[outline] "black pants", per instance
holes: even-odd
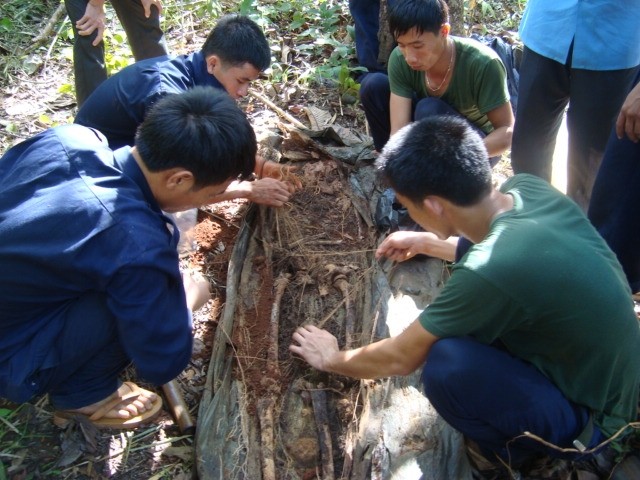
[[[640,292],[640,142],[634,143],[626,135],[621,139],[617,138],[615,129],[612,129],[600,168],[596,178],[588,211],[589,219],[607,242],[616,255],[622,266],[633,293]],[[640,83],[640,71],[634,83]]]
[[[520,68],[519,97],[512,143],[511,157],[514,173],[531,173],[550,181],[555,140],[567,105],[567,125],[569,140],[567,167],[567,194],[586,211],[593,185],[612,126],[638,68],[609,71],[596,71],[571,68],[571,57],[564,65],[536,53],[525,46]]]
[[[65,0],[65,4],[74,32],[74,48],[73,53],[76,97],[79,107],[99,84],[107,78],[104,53],[104,41],[95,47],[91,44],[95,40],[97,32],[87,36],[79,36],[76,27],[76,22],[84,16],[88,0]],[[136,61],[168,54],[163,32],[160,27],[159,14],[156,7],[152,7],[150,17],[146,18],[140,0],[109,0],[113,7],[125,31],[134,57]]]

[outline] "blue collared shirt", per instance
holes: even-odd
[[[129,66],[107,79],[92,93],[79,110],[75,119],[75,123],[97,129],[105,135],[112,150],[126,145],[133,146],[136,129],[143,121],[149,108],[165,95],[183,92],[196,86],[209,86],[226,91],[221,83],[207,71],[206,61],[202,52],[195,52],[191,54],[173,57],[164,56],[140,61]]]
[[[640,64],[640,0],[528,0],[520,26],[520,37],[527,47],[539,54],[563,64],[567,62],[572,42],[573,48],[571,67],[577,69],[598,70],[615,70],[632,68]]]
[[[38,369],[56,366],[60,356],[56,349],[56,338],[64,327],[66,310],[86,293],[102,293],[117,326],[122,345],[143,378],[158,384],[167,382],[181,372],[190,359],[192,343],[191,321],[186,303],[176,248],[178,237],[177,229],[161,211],[129,147],[113,152],[107,147],[103,137],[93,130],[77,125],[66,125],[48,130],[13,147],[0,160],[0,339],[0,391],[19,385]],[[87,312],[87,321],[91,320],[91,312]]]

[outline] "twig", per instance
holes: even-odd
[[[198,212],[218,220],[225,222],[225,223],[238,229],[242,228],[238,225],[221,216],[203,209],[198,209]]]
[[[66,14],[65,5],[61,2],[60,4],[48,21],[41,33],[36,36],[28,47],[26,47],[23,53],[25,54],[30,52],[37,48],[40,44],[45,42],[46,40],[50,38],[55,26],[62,16]],[[57,39],[58,34],[56,34]],[[55,38],[54,41],[55,44]]]
[[[253,89],[249,89],[249,93],[254,97],[259,100],[270,108],[274,110],[277,114],[292,124],[299,129],[308,130],[308,127],[303,124],[292,116],[283,110],[268,99]]]
[[[51,52],[63,28],[65,27],[66,19],[64,20],[60,26],[56,32],[56,33],[53,39],[50,44],[44,59],[43,64],[42,70],[46,72],[46,66],[51,54]]]
[[[319,321],[317,325],[318,328],[323,328],[325,323],[330,319],[331,319],[337,310],[343,306],[346,302],[346,298],[343,298],[339,304],[321,320]]]
[[[618,437],[628,428],[640,429],[640,422],[631,422],[621,428],[612,436],[593,448],[582,451],[575,448],[565,448],[559,447],[547,441],[536,435],[526,431],[521,435],[514,437],[509,443],[513,442],[520,438],[529,438],[541,443],[547,447],[563,453],[572,453],[589,454],[594,452],[613,441]]]
[[[346,314],[345,317],[345,349],[350,350],[353,344],[353,337],[355,329],[355,316],[356,316],[353,304],[350,299],[349,284],[345,276],[339,275],[334,279],[333,284],[342,294],[344,298]]]

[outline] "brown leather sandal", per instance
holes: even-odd
[[[105,418],[104,416],[124,401],[137,398],[144,390],[136,384],[132,382],[124,382],[118,390],[119,393],[123,387],[127,387],[129,391],[115,396],[104,404],[95,412],[91,415],[81,413],[77,411],[67,410],[63,410],[55,411],[53,415],[53,421],[56,426],[61,427],[65,427],[73,419],[83,418],[89,421],[97,428],[103,428],[124,429],[135,428],[142,424],[151,420],[157,416],[162,408],[162,400],[159,395],[154,402],[152,408],[143,412],[142,414],[128,418]]]

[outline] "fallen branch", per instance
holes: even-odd
[[[28,53],[36,49],[41,44],[50,39],[57,23],[66,13],[64,2],[60,4],[47,22],[43,30],[35,37],[30,45],[26,47],[22,54]]]
[[[249,93],[254,97],[259,100],[270,108],[276,113],[299,129],[308,130],[308,127],[303,124],[295,118],[283,110],[268,99],[253,89],[249,89]]]

